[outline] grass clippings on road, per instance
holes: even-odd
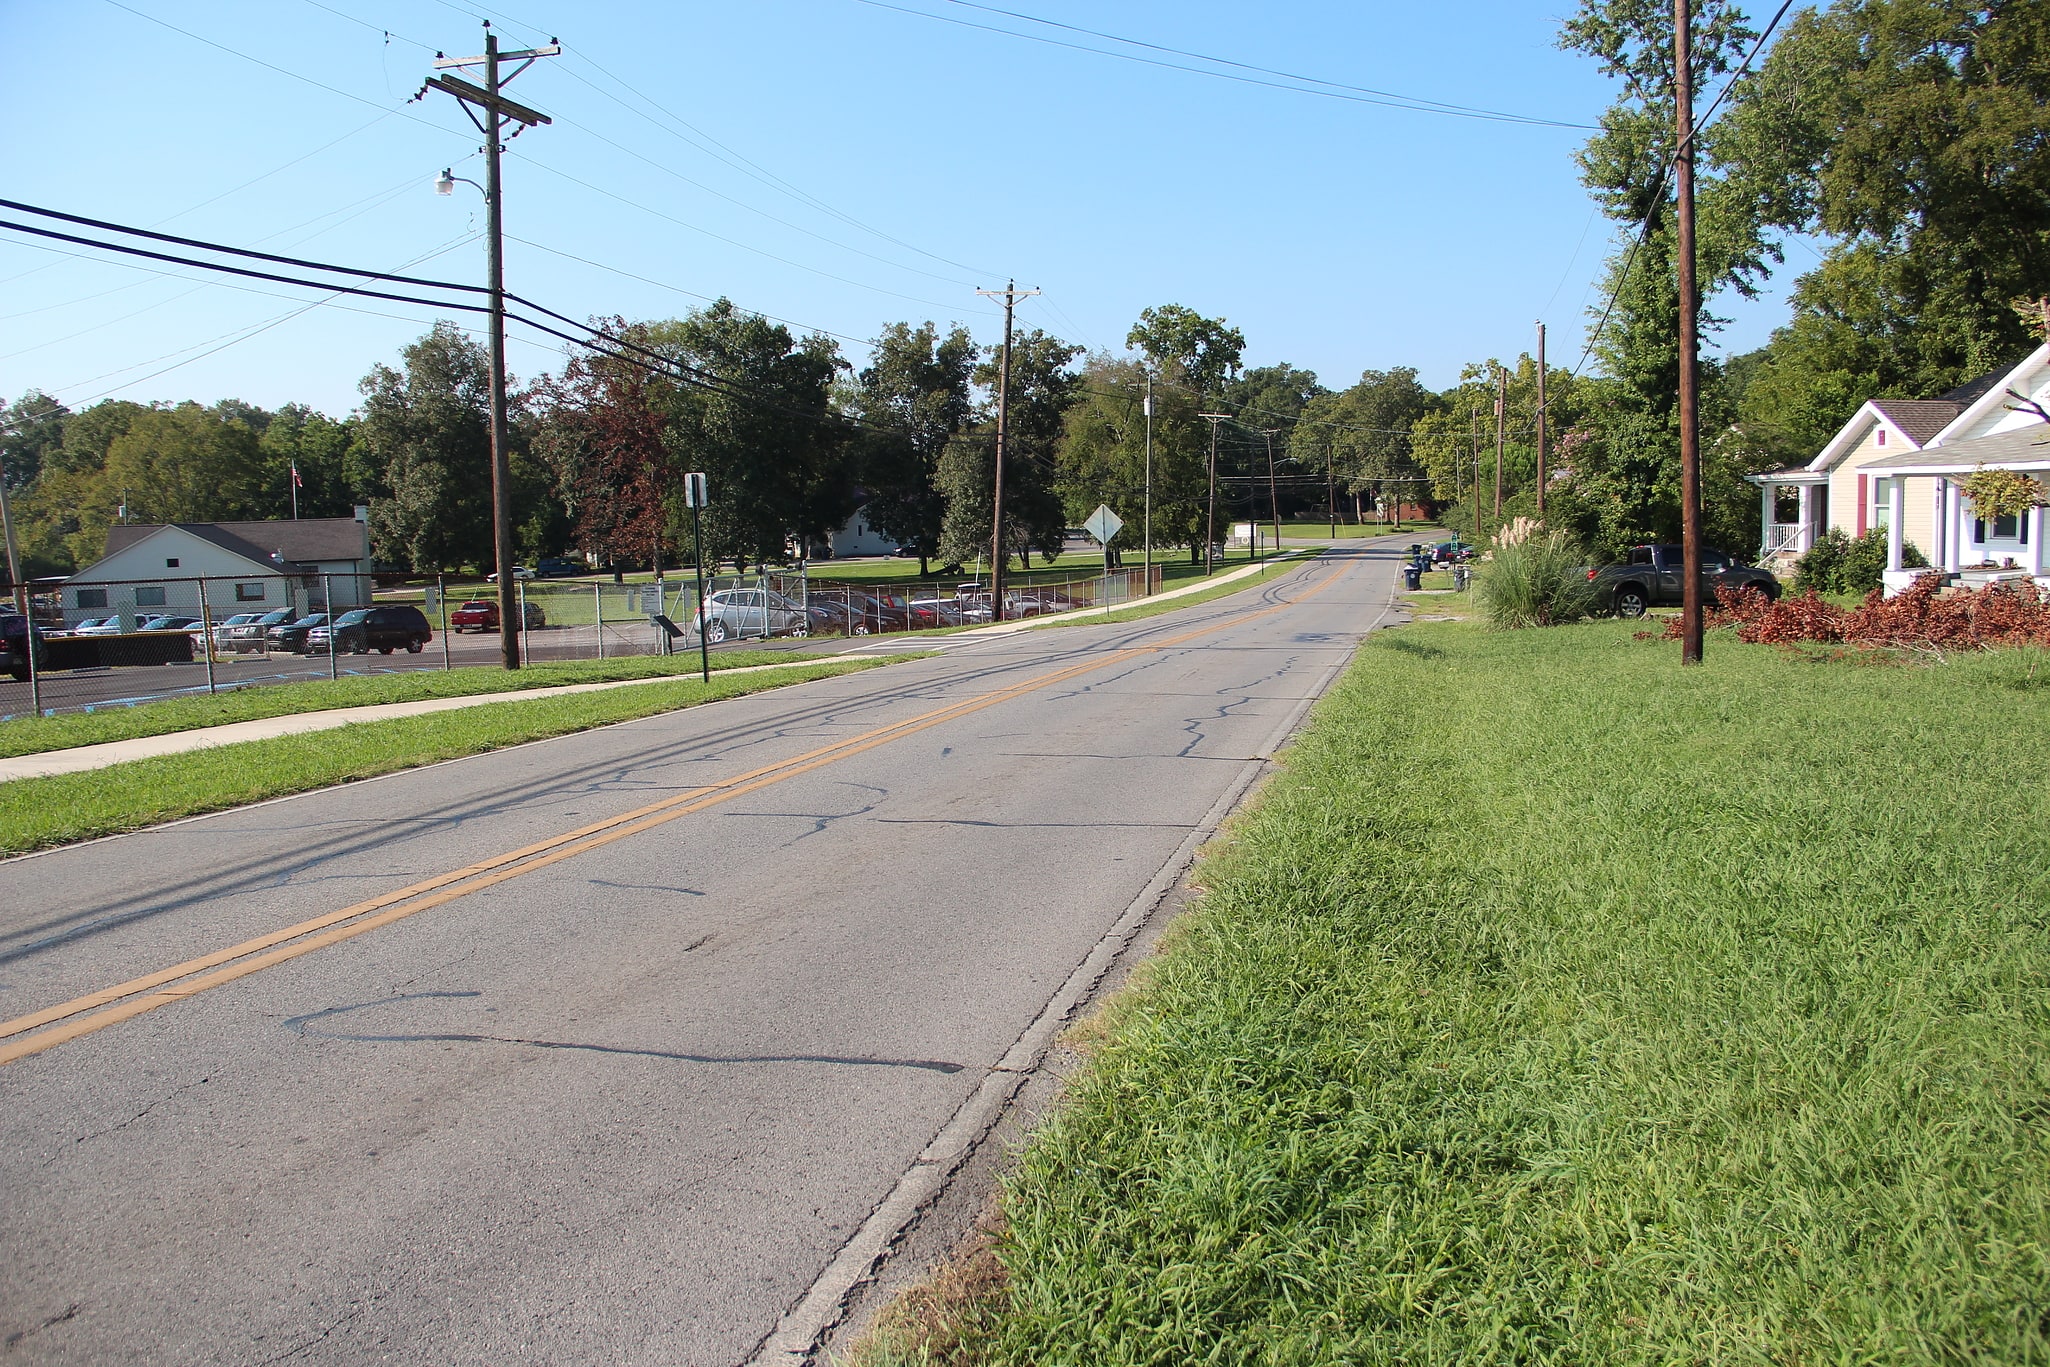
[[[916,657],[907,655],[887,660],[823,660],[738,676],[715,673],[708,687],[694,677],[599,692],[487,703],[427,715],[356,724],[318,732],[202,749],[78,773],[19,779],[0,784],[0,855],[18,854],[533,741]]]
[[[1842,661],[1712,641],[1705,666],[1682,671],[1675,646],[1635,641],[1631,622],[1500,634],[1446,622],[1373,636],[1244,823],[1201,864],[1203,893],[1135,991],[1115,1005],[1104,1042],[1010,1179],[999,1246],[1006,1286],[955,1311],[947,1360],[977,1363],[2017,1363],[2050,1361],[2050,787],[2026,739],[2050,723],[2050,673],[2040,652],[2011,652],[1932,665]],[[872,1347],[868,1363],[919,1361],[917,1343]]]
[[[9,758],[110,742],[201,729],[238,722],[343,708],[611,681],[697,674],[699,666],[695,646],[689,655],[632,656],[601,660],[532,663],[515,672],[496,666],[468,666],[446,671],[421,670],[337,679],[243,686],[219,692],[38,718],[28,716],[0,724],[0,758]],[[771,651],[733,651],[713,656],[713,671],[830,657],[800,656]]]

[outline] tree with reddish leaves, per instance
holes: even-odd
[[[675,561],[667,553],[667,492],[676,480],[665,439],[668,412],[673,408],[675,382],[611,355],[580,351],[572,356],[561,375],[542,379],[528,397],[537,417],[534,450],[554,473],[556,486],[572,518],[578,545],[606,566]],[[636,344],[647,346],[646,327],[615,318],[597,325]]]

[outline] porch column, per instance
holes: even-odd
[[[1902,569],[1903,549],[1903,530],[1905,503],[1905,478],[1895,477],[1889,484],[1889,514],[1887,538],[1887,570],[1898,572]]]
[[[1942,481],[1943,503],[1944,552],[1942,565],[1945,572],[1956,573],[1961,568],[1963,555],[1962,540],[1962,505],[1961,490],[1955,481],[1947,478]]]
[[[1800,528],[1797,543],[1798,549],[1804,553],[1813,549],[1818,533],[1815,518],[1815,487],[1804,483],[1798,490]]]
[[[1758,560],[1762,563],[1773,554],[1775,540],[1773,533],[1776,515],[1776,486],[1769,482],[1760,482],[1762,504],[1761,543]]]
[[[2027,516],[2029,520],[2030,564],[2032,577],[2042,577],[2045,573],[2046,557],[2044,547],[2044,537],[2046,522],[2046,510],[2041,504],[2029,509]]]

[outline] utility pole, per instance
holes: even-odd
[[[1470,452],[1474,469],[1473,484],[1474,522],[1472,543],[1477,547],[1481,539],[1481,460],[1480,431],[1478,419],[1478,407],[1477,402],[1470,407]]]
[[[1206,577],[1214,572],[1216,546],[1215,527],[1217,470],[1217,449],[1219,424],[1231,416],[1223,413],[1198,413],[1199,417],[1210,422],[1212,427],[1212,436],[1208,467],[1208,507],[1206,544],[1204,549]]]
[[[484,137],[487,166],[488,256],[490,323],[492,504],[502,658],[505,669],[519,669],[521,660],[520,635],[524,627],[514,581],[506,387],[501,155],[500,131],[506,121],[518,125],[510,136],[516,136],[528,127],[552,122],[547,116],[503,97],[502,88],[539,58],[560,55],[560,45],[553,41],[546,47],[501,53],[496,35],[486,20],[486,52],[480,57],[449,59],[438,54],[433,66],[438,70],[483,66],[485,83],[482,87],[454,76],[434,76],[424,84],[455,96]],[[520,63],[510,74],[501,74],[504,62]],[[445,170],[442,182],[453,184]]]
[[[1547,402],[1546,331],[1545,325],[1541,320],[1537,325],[1537,396],[1536,435],[1537,441],[1536,506],[1537,518],[1541,523],[1544,514],[1547,473],[1547,452],[1548,421]]]
[[[1327,497],[1331,539],[1336,540],[1337,521],[1335,495],[1335,470],[1333,453],[1327,442]]]
[[[1261,429],[1266,441],[1269,491],[1270,495],[1270,516],[1272,524],[1274,549],[1277,554],[1281,545],[1281,534],[1278,513],[1278,500],[1272,442],[1272,438],[1280,429]]]
[[[1143,534],[1144,554],[1145,593],[1149,596],[1153,593],[1152,561],[1153,549],[1151,524],[1153,467],[1153,419],[1154,415],[1153,378],[1150,372],[1146,378],[1146,390],[1144,400],[1145,440],[1145,493]]]
[[[0,537],[4,537],[4,545],[9,588],[17,589],[21,586],[20,565],[17,542],[8,500],[5,467],[0,465]],[[23,603],[23,613],[24,617],[32,617]]]
[[[1494,511],[1498,524],[1502,518],[1503,506],[1503,470],[1507,385],[1507,368],[1498,368],[1498,394],[1495,402],[1496,436],[1494,495]]]
[[[993,623],[1004,620],[1004,598],[1003,583],[1008,557],[1004,539],[1003,488],[1007,441],[1008,378],[1010,374],[1014,307],[1017,299],[1039,295],[1040,289],[1018,290],[1013,279],[1004,290],[977,290],[980,296],[1004,299],[1005,313],[1004,337],[999,376],[998,417],[994,462],[992,552],[990,585]]]
[[[1683,568],[1682,665],[1700,665],[1703,653],[1698,422],[1696,307],[1697,303],[1694,204],[1694,143],[1691,56],[1691,0],[1674,0],[1675,83],[1677,156],[1676,191],[1678,224],[1679,390]]]

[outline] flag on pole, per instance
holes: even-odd
[[[303,487],[303,482],[296,466],[296,461],[293,461],[290,468],[291,478],[291,482],[294,487]]]

